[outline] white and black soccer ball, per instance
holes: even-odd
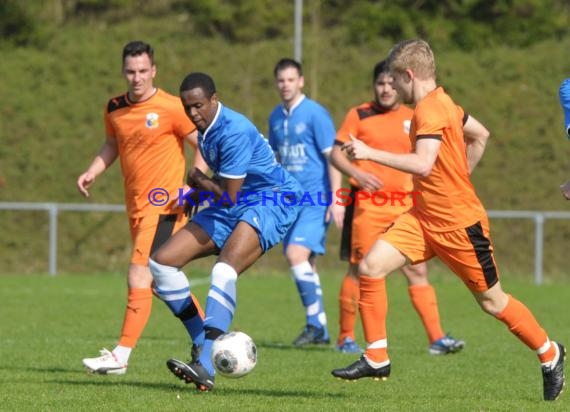
[[[218,373],[225,377],[234,378],[242,377],[252,371],[256,364],[257,360],[257,349],[255,344],[251,338],[245,333],[237,331],[232,331],[219,336],[213,343],[212,352],[212,361]]]

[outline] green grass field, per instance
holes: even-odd
[[[253,270],[238,282],[238,307],[233,327],[251,334],[258,347],[258,365],[250,375],[236,380],[218,377],[214,392],[198,394],[193,385],[186,385],[171,375],[164,363],[170,357],[187,358],[189,354],[188,338],[162,302],[155,299],[152,317],[130,361],[128,374],[123,376],[98,376],[85,374],[80,358],[96,355],[101,346],[113,349],[121,325],[126,283],[123,275],[0,276],[0,410],[13,411],[178,411],[182,410],[213,411],[255,410],[306,411],[424,410],[429,411],[503,411],[570,410],[570,394],[564,393],[558,402],[543,403],[540,370],[534,354],[516,340],[503,325],[480,311],[465,288],[451,275],[433,274],[432,279],[437,289],[444,328],[468,343],[462,353],[445,357],[428,356],[426,337],[409,301],[404,280],[397,275],[389,278],[390,311],[388,328],[392,364],[392,377],[386,383],[367,380],[347,383],[333,379],[329,370],[352,363],[357,356],[337,353],[331,348],[294,349],[289,342],[300,332],[304,318],[294,285],[285,271],[264,276]],[[503,277],[504,288],[528,304],[554,339],[570,345],[567,298],[570,294],[570,285],[566,283],[537,286]],[[336,297],[341,279],[341,272],[321,274],[332,337],[336,336],[338,313]],[[195,294],[203,301],[209,287],[206,272],[193,273]],[[358,329],[359,340],[362,345],[362,332]]]

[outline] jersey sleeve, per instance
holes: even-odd
[[[173,122],[173,128],[174,134],[180,138],[183,138],[196,130],[196,127],[186,114],[183,107],[181,103],[174,106],[172,110]]]
[[[560,103],[563,111],[564,119],[564,128],[566,135],[570,140],[570,78],[566,78],[561,84],[559,91]]]
[[[416,139],[427,138],[442,138],[444,134],[444,130],[447,124],[448,115],[442,105],[438,101],[432,100],[427,104],[418,104],[414,113],[416,128]]]
[[[283,125],[284,121],[282,111],[284,110],[280,104],[273,109],[268,119],[268,127],[267,138],[266,140],[272,150],[277,157],[279,157],[279,151],[280,147],[283,143],[283,132],[284,134]]]
[[[110,120],[109,111],[107,105],[106,105],[104,109],[104,120],[106,136],[108,137],[115,138],[115,131],[113,126]]]
[[[358,125],[359,119],[358,114],[355,107],[348,112],[339,129],[336,134],[336,142],[342,144],[346,143],[350,141],[350,136],[358,137]]]
[[[466,121],[467,122],[469,115],[469,114],[465,112],[465,111],[461,106],[457,105],[456,106],[457,114],[459,119],[460,119],[462,125],[465,125]]]
[[[334,143],[336,132],[331,116],[325,108],[321,106],[317,106],[318,108],[315,112],[313,120],[313,129],[316,146],[321,153],[326,152],[331,150]]]
[[[251,140],[252,130],[237,131],[228,136],[220,142],[220,169],[218,174],[222,177],[230,179],[235,179],[244,178],[247,174],[247,170],[253,154],[253,149],[255,146]],[[260,138],[259,133],[256,133],[257,137]]]
[[[272,150],[276,153],[278,152],[277,141],[276,143],[275,135],[273,130],[274,116],[272,112],[268,119],[268,123],[267,140]]]

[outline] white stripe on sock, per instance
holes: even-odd
[[[381,339],[367,344],[367,349],[376,349],[387,348],[387,339]]]
[[[549,350],[551,346],[551,343],[548,337],[546,341],[537,351],[536,349],[536,353],[537,355],[541,355],[543,354]]]

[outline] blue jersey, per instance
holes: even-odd
[[[336,132],[331,116],[323,106],[303,95],[299,101],[288,112],[281,103],[274,109],[269,118],[269,142],[274,151],[279,154],[281,165],[300,182],[304,191],[308,192],[313,196],[319,192],[327,194],[330,190],[330,186],[327,160],[323,153],[331,151],[335,140]]]
[[[199,149],[207,164],[214,174],[223,178],[234,179],[245,178],[241,188],[241,193],[250,192],[260,193],[265,192],[293,192],[298,193],[300,189],[298,184],[283,168],[276,160],[274,154],[266,140],[249,119],[243,115],[228,108],[219,103],[218,110],[214,119],[211,124],[205,131],[198,134],[198,143]]]
[[[559,93],[560,97],[560,103],[562,107],[564,115],[564,127],[567,136],[570,140],[570,78],[563,81],[560,87]]]

